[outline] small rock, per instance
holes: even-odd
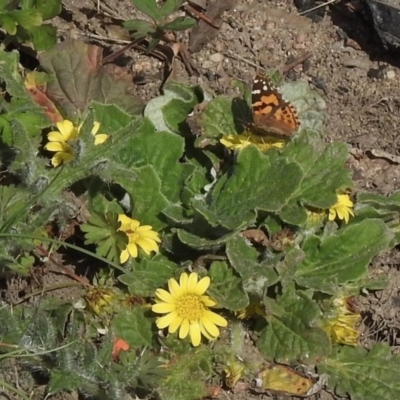
[[[368,58],[364,57],[348,57],[343,60],[343,64],[347,67],[353,67],[361,69],[366,71],[370,70],[371,62]]]
[[[216,53],[212,54],[209,58],[210,61],[217,63],[221,62],[224,58],[225,57],[221,54],[219,53]]]
[[[386,77],[388,79],[394,79],[396,74],[395,75],[395,71],[391,70],[389,70],[388,72],[387,70]]]

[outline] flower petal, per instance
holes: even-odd
[[[60,132],[56,131],[52,131],[48,133],[47,138],[49,141],[54,142],[61,142],[65,143],[66,142],[64,137],[62,136]]]
[[[125,249],[121,251],[120,258],[120,263],[122,264],[126,262],[129,258],[129,254],[127,249]]]
[[[169,333],[173,333],[177,331],[177,330],[181,325],[183,321],[183,318],[178,316],[171,322],[171,324],[169,326]]]
[[[72,160],[73,156],[71,154],[64,152],[58,152],[52,157],[51,162],[51,164],[55,167],[56,167],[63,163],[66,163]]]
[[[180,277],[180,286],[183,292],[187,292],[187,287],[188,277],[187,273],[182,273]]]
[[[168,287],[171,294],[175,299],[179,298],[183,294],[183,290],[182,289],[178,283],[174,278],[172,278],[168,280]]]
[[[186,338],[189,332],[189,322],[186,318],[184,319],[183,319],[181,324],[180,327],[179,334],[179,338],[182,339]]]
[[[98,121],[94,121],[92,131],[91,129],[91,134],[94,135],[96,135],[99,130],[100,126],[100,123]]]
[[[163,303],[159,303],[152,305],[152,311],[156,313],[160,313],[164,314],[165,313],[169,313],[176,310],[176,306],[175,304],[167,303],[161,302]]]
[[[44,147],[45,150],[53,152],[61,152],[65,151],[65,146],[63,146],[63,144],[59,142],[48,142]]]
[[[218,314],[214,313],[213,311],[207,310],[206,310],[204,314],[206,319],[208,320],[212,322],[212,323],[222,327],[226,327],[228,324],[227,320]]]
[[[148,239],[144,238],[141,238],[136,241],[137,246],[138,244],[146,254],[149,255],[151,251],[153,251],[158,252],[159,248],[159,247],[155,241],[153,240]]]
[[[201,325],[200,323],[200,328],[201,334],[207,338],[209,340],[214,340],[217,338],[212,336],[207,332],[207,331],[202,323]]]
[[[127,250],[129,254],[132,258],[136,258],[138,255],[138,249],[136,243],[130,242],[127,246]]]
[[[163,329],[170,325],[177,316],[178,315],[174,312],[172,312],[164,316],[157,318],[156,322],[156,326],[160,329]]]
[[[190,324],[190,336],[192,344],[196,347],[200,345],[201,339],[201,332],[200,327],[198,323],[194,323]]]
[[[206,318],[202,318],[201,321],[201,323],[204,327],[211,337],[218,337],[220,334],[219,330],[216,325]]]
[[[65,141],[76,138],[78,134],[78,130],[74,126],[71,121],[67,120],[62,120],[64,121],[58,122],[56,123],[58,129],[63,137]]]
[[[156,296],[166,303],[175,303],[175,298],[170,293],[165,290],[160,288],[156,290]]]
[[[194,295],[197,286],[198,278],[198,274],[194,272],[192,272],[189,276],[187,284],[187,292],[189,293],[193,293]]]
[[[216,306],[217,303],[208,296],[201,296],[201,300],[203,304],[207,307],[212,307]]]
[[[95,140],[94,142],[95,146],[102,144],[107,140],[109,136],[106,134],[98,134],[95,136]]]
[[[200,296],[201,296],[205,293],[209,286],[211,281],[209,277],[207,276],[205,277],[203,277],[197,284],[194,293]]]

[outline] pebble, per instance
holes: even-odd
[[[213,62],[217,63],[221,62],[224,58],[225,57],[221,54],[219,53],[215,53],[211,55],[210,54],[209,60]]]
[[[386,78],[389,79],[394,79],[396,74],[395,75],[395,71],[391,70],[390,70],[386,72]]]

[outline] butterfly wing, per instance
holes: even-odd
[[[250,128],[256,134],[266,136],[273,134],[280,136],[290,136],[298,129],[299,123],[296,111],[290,103],[284,100],[281,94],[273,84],[270,79],[263,75],[257,74],[253,82],[252,93],[252,107],[254,122]]]

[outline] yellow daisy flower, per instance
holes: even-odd
[[[336,219],[336,217],[340,219],[345,221],[345,223],[348,223],[350,216],[354,216],[354,213],[352,209],[354,204],[350,199],[349,195],[345,194],[337,194],[337,203],[330,208],[329,209],[329,220],[332,221]]]
[[[343,344],[353,346],[357,346],[357,342],[359,337],[359,332],[354,328],[359,322],[361,318],[359,314],[349,314],[347,315],[341,315],[324,320],[321,327],[327,332],[331,339],[332,343]]]
[[[73,159],[73,150],[71,146],[68,142],[71,142],[77,139],[79,132],[78,128],[73,125],[71,121],[67,120],[62,121],[57,123],[58,131],[51,131],[47,136],[49,141],[44,147],[45,150],[56,153],[51,160],[51,164],[55,167],[57,167],[63,163],[67,163]]]
[[[272,147],[281,148],[285,145],[285,141],[274,138],[268,137],[260,137],[256,135],[249,134],[245,134],[239,135],[229,134],[231,135],[224,135],[219,141],[227,148],[233,150],[241,150],[249,145],[253,145],[257,147],[262,151],[265,151]]]
[[[325,313],[326,317],[321,322],[321,328],[327,332],[333,343],[344,344],[356,347],[359,336],[359,332],[355,329],[361,318],[360,314],[356,312],[353,302],[353,297],[346,297],[343,293],[330,300],[330,305],[329,310]]]
[[[92,129],[91,134],[95,137],[95,141],[94,143],[96,146],[103,143],[108,139],[109,135],[102,133],[99,134],[98,132],[100,128],[100,123],[97,121],[95,121]]]
[[[128,260],[129,256],[136,258],[138,255],[138,245],[148,256],[152,251],[159,252],[158,243],[162,242],[157,232],[153,231],[151,226],[147,225],[140,226],[140,222],[130,218],[123,214],[119,214],[118,221],[121,222],[121,226],[118,230],[124,232],[128,237],[128,243],[125,249],[121,251],[120,262],[124,263]]]
[[[217,303],[208,296],[204,294],[208,288],[210,283],[210,277],[205,277],[198,281],[198,274],[193,272],[188,276],[186,272],[181,274],[179,282],[172,278],[168,280],[168,284],[169,292],[163,289],[156,289],[156,303],[152,307],[153,312],[167,315],[157,318],[156,324],[159,329],[168,328],[169,333],[175,333],[179,328],[179,338],[184,339],[189,335],[193,346],[199,346],[201,341],[201,334],[210,340],[216,339],[220,334],[218,327],[227,327],[227,320],[219,315],[209,310],[209,307],[215,307]]]

